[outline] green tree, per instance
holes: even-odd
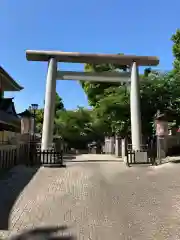
[[[90,82],[86,81],[81,83],[82,87],[87,95],[90,105],[94,107],[94,111],[96,115],[97,120],[95,121],[94,126],[100,125],[103,127],[99,128],[104,132],[98,135],[103,136],[104,134],[108,135],[117,134],[122,134],[129,129],[129,122],[127,114],[129,115],[129,100],[128,93],[126,87],[122,86],[121,83],[115,83],[111,82],[107,83],[98,83]],[[122,66],[113,64],[85,64],[85,72],[95,72],[99,73],[104,72],[116,72],[129,71],[129,66],[125,65]]]
[[[44,110],[42,107],[41,109],[37,109],[36,114],[36,130],[39,134],[40,133],[42,132],[43,120],[44,114]]]
[[[62,110],[59,114],[58,119],[57,117],[55,121],[56,129],[56,133],[57,135],[61,135],[63,139],[67,142],[68,142],[71,147],[81,148],[85,148],[86,147],[88,142],[92,141],[92,133],[91,126],[92,126],[91,121],[92,117],[91,114],[91,110],[86,109],[82,108],[78,108],[76,111],[72,111]]]
[[[97,111],[99,117],[103,119],[104,121],[105,122],[109,124],[109,126],[107,134],[110,135],[117,134],[123,136],[129,132],[130,118],[130,112],[129,91],[128,93],[125,87],[119,87],[113,88],[115,87],[111,87],[107,89],[106,89],[104,93],[104,96],[98,103],[95,110]]]
[[[97,83],[86,81],[82,81],[81,84],[83,88],[83,89],[87,95],[89,103],[91,106],[95,107],[98,101],[103,97],[104,93],[104,91],[110,87],[114,86],[115,87],[119,86],[122,83],[101,83]],[[84,68],[85,72],[94,72],[98,73],[105,72],[114,72],[127,71],[129,70],[129,66],[127,65],[107,64],[85,64],[85,66]],[[121,52],[119,55],[123,55]]]
[[[173,54],[175,59],[174,60],[174,72],[176,75],[176,76],[180,82],[180,29],[177,29],[175,34],[173,34],[171,39],[173,42]]]
[[[56,95],[55,110],[55,134],[61,135],[71,146],[79,148],[85,148],[89,142],[96,140],[102,140],[107,135],[112,135],[116,134],[124,136],[130,133],[130,95],[128,87],[119,83],[104,83],[84,82],[80,82],[83,89],[87,95],[89,103],[93,108],[90,110],[80,107],[75,111],[69,111],[65,110],[62,100],[57,93]],[[172,117],[175,121],[176,126],[180,126],[180,118],[178,117],[180,114],[180,30],[179,28],[172,37],[173,44],[174,64],[174,69],[170,72],[158,72],[149,68],[145,69],[144,74],[140,74],[140,89],[141,107],[142,127],[143,135],[147,136],[152,134],[153,130],[153,124],[155,113],[159,110]],[[112,72],[129,71],[129,66],[122,66],[111,64],[85,64],[85,72]],[[42,128],[43,118],[43,109],[39,109],[37,112],[37,121],[40,130]]]
[[[55,104],[55,113],[56,113],[60,110],[64,109],[64,105],[62,99],[56,91]]]
[[[171,72],[166,73],[154,71],[150,69],[146,69],[144,73],[140,77],[140,89],[141,105],[142,127],[143,134],[146,136],[153,134],[153,127],[154,117],[157,111],[166,112],[169,116],[171,115],[175,120],[177,125],[179,124],[179,120],[177,116],[180,112],[180,100],[179,96],[180,90],[180,86],[179,82],[174,77]],[[101,84],[99,84],[98,88],[90,88],[84,90],[88,92],[87,96],[94,101],[94,109],[97,113],[98,118],[107,123],[108,127],[106,133],[111,135],[116,134],[123,136],[130,133],[130,95],[128,89],[124,86],[107,85],[101,88]],[[97,98],[97,89],[100,93]]]
[[[39,108],[41,109],[37,109],[36,114],[36,124],[37,132],[41,133],[42,131],[43,122],[44,114],[44,108]],[[64,105],[62,101],[62,99],[58,94],[56,91],[55,102],[55,118],[58,117],[58,112],[62,110],[64,110]],[[55,128],[56,130],[56,125]]]

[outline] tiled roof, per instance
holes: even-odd
[[[22,116],[27,117],[32,117],[32,115],[30,111],[26,109],[25,111],[18,114],[19,116],[24,117]]]
[[[13,98],[1,98],[0,101],[0,110],[4,111],[10,114],[17,116],[16,111],[14,105]]]
[[[0,65],[0,77],[3,82],[2,84],[4,84],[6,86],[4,90],[7,91],[19,91],[23,89],[23,87],[18,84],[4,69],[4,67],[3,69]]]

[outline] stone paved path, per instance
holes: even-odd
[[[1,231],[1,239],[6,236],[14,234],[18,232],[22,234],[25,230],[34,229],[41,227],[46,227],[46,232],[43,230],[36,231],[36,235],[40,234],[44,231],[46,238],[35,238],[37,239],[52,239],[49,227],[53,227],[66,225],[70,227],[65,233],[74,235],[78,239],[108,240],[131,239],[135,240],[164,239],[180,239],[180,164],[167,163],[159,167],[144,167],[146,166],[128,168],[122,163],[117,161],[105,162],[77,162],[67,163],[67,168],[41,168],[37,170],[23,167],[17,167],[11,173],[9,178],[0,181],[0,228],[5,231]],[[33,238],[25,238],[29,235],[24,235],[25,237],[20,240],[35,239]]]

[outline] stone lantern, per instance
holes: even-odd
[[[166,114],[164,113],[157,112],[156,116],[155,117],[156,134],[157,136],[161,136],[162,137],[168,135],[168,119]]]
[[[157,138],[157,158],[160,159],[165,158],[166,156],[166,152],[167,148],[166,143],[168,132],[168,118],[166,114],[164,113],[160,113],[160,111],[158,111],[155,117],[156,134]]]
[[[19,114],[18,114],[21,118],[21,134],[31,134],[32,132],[32,120],[33,118],[31,112],[27,110],[25,110],[25,111]]]

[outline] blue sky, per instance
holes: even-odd
[[[27,62],[25,55],[25,49],[34,49],[86,52],[119,53],[143,55],[156,55],[160,57],[160,64],[157,69],[168,70],[172,68],[172,43],[170,40],[171,36],[180,25],[179,17],[180,1],[176,0],[167,1],[161,0],[153,0],[149,1],[141,0],[132,0],[128,1],[114,0],[93,0],[89,1],[81,0],[33,0],[29,1],[19,0],[14,1],[10,0],[0,0],[0,14],[1,32],[0,37],[0,65],[6,69],[14,79],[18,81],[24,88],[21,92],[5,94],[5,96],[14,96],[17,112],[22,111],[32,103],[37,103],[43,105],[45,85],[45,81],[47,69],[47,63],[35,62]],[[63,99],[66,108],[71,109],[75,109],[77,105],[84,106],[88,105],[86,97],[78,83],[74,81],[57,81],[57,91]],[[59,64],[59,69],[70,70],[82,70],[84,65],[74,64]]]

